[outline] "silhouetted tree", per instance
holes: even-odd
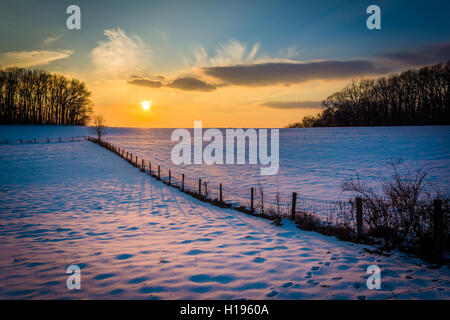
[[[40,70],[29,70],[18,68],[9,68],[5,70],[0,70],[0,123],[5,124],[17,123],[26,124],[47,124],[70,125],[85,125],[89,119],[92,110],[89,98],[91,93],[87,89],[84,83],[74,79],[68,79],[62,75],[53,74]]]
[[[97,134],[99,140],[100,140],[102,135],[104,132],[106,126],[105,125],[105,120],[104,116],[100,114],[96,114],[93,118],[94,122],[94,127]]]
[[[363,79],[352,83],[340,91],[333,94],[323,101],[321,111],[316,117],[306,116],[301,122],[293,123],[290,127],[350,126],[380,126],[403,125],[426,125],[437,124],[446,125],[450,124],[450,61],[426,67],[417,70],[409,70],[402,73],[376,79]]]

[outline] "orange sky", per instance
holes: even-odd
[[[240,87],[236,86],[224,87],[212,92],[205,92],[185,91],[172,88],[151,88],[132,85],[123,80],[112,80],[110,81],[96,81],[88,82],[88,86],[91,91],[95,112],[102,113],[110,126],[133,127],[192,127],[194,120],[202,120],[205,127],[266,127],[270,128],[283,127],[289,123],[301,120],[303,116],[317,113],[321,110],[317,108],[285,109],[276,109],[261,105],[268,100],[283,100],[320,101],[347,84],[349,80],[315,80],[300,84],[288,86],[282,85],[263,87]],[[151,109],[147,111],[142,108],[141,101],[152,101]]]

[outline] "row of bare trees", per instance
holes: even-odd
[[[15,123],[26,124],[46,124],[69,125],[85,125],[89,119],[92,110],[91,103],[89,99],[90,93],[87,89],[85,84],[76,79],[69,79],[61,75],[54,74],[41,70],[32,70],[17,68],[9,68],[4,70],[0,70],[0,123],[5,124],[11,124]]]
[[[290,125],[290,127],[352,126],[380,126],[403,125],[430,125],[439,124],[446,125],[450,124],[450,61],[426,67],[417,70],[409,70],[402,73],[376,79],[364,79],[357,81],[353,81],[350,85],[328,97],[322,104],[323,109],[318,116],[305,116],[301,122]]]

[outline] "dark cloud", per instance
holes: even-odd
[[[384,73],[389,70],[376,67],[372,62],[363,60],[353,60],[351,61],[324,61],[301,63],[268,63],[248,65],[242,65],[215,67],[207,67],[203,68],[205,74],[215,77],[227,83],[237,85],[258,86],[297,83],[315,79],[326,79],[341,78]]]
[[[267,107],[277,109],[293,109],[312,108],[320,108],[321,106],[321,101],[268,101],[260,105]]]
[[[407,65],[414,66],[418,66],[443,62],[450,60],[450,42],[448,43],[441,43],[423,46],[418,48],[414,50],[383,53],[379,54],[378,56],[400,63]]]
[[[178,89],[182,90],[195,91],[212,91],[216,89],[216,87],[201,80],[195,78],[189,77],[183,77],[175,80],[171,82],[171,83],[167,85],[169,87]]]
[[[162,84],[160,81],[156,81],[145,79],[135,79],[127,81],[127,83],[139,86],[149,87],[154,88],[159,88],[163,85]]]

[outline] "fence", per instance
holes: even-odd
[[[37,139],[35,138],[31,140],[22,140],[24,139],[12,140],[4,139],[0,141],[0,145],[8,145],[29,144],[49,143],[68,142],[75,142],[84,141],[88,139],[86,136],[75,136],[71,137],[65,138],[58,137],[60,138],[53,138]]]
[[[253,215],[273,220],[279,220],[284,217],[289,218],[305,229],[312,230],[331,235],[335,235],[346,240],[358,242],[367,241],[367,236],[371,228],[370,221],[362,214],[367,211],[366,204],[361,197],[356,197],[348,201],[327,201],[300,197],[295,191],[287,197],[277,193],[273,198],[268,198],[261,185],[250,188],[248,198],[242,196],[239,200],[227,201],[227,194],[222,183],[217,183],[213,185],[208,181],[197,178],[189,177],[184,173],[174,174],[174,170],[141,158],[109,142],[90,137],[87,139],[115,153],[142,171],[170,186],[174,187],[203,201],[222,207],[229,207]],[[433,220],[430,226],[433,236],[433,255],[436,260],[442,259],[443,251],[443,236],[445,232],[442,226],[447,224],[442,222],[445,218],[442,212],[442,200],[434,201]]]

